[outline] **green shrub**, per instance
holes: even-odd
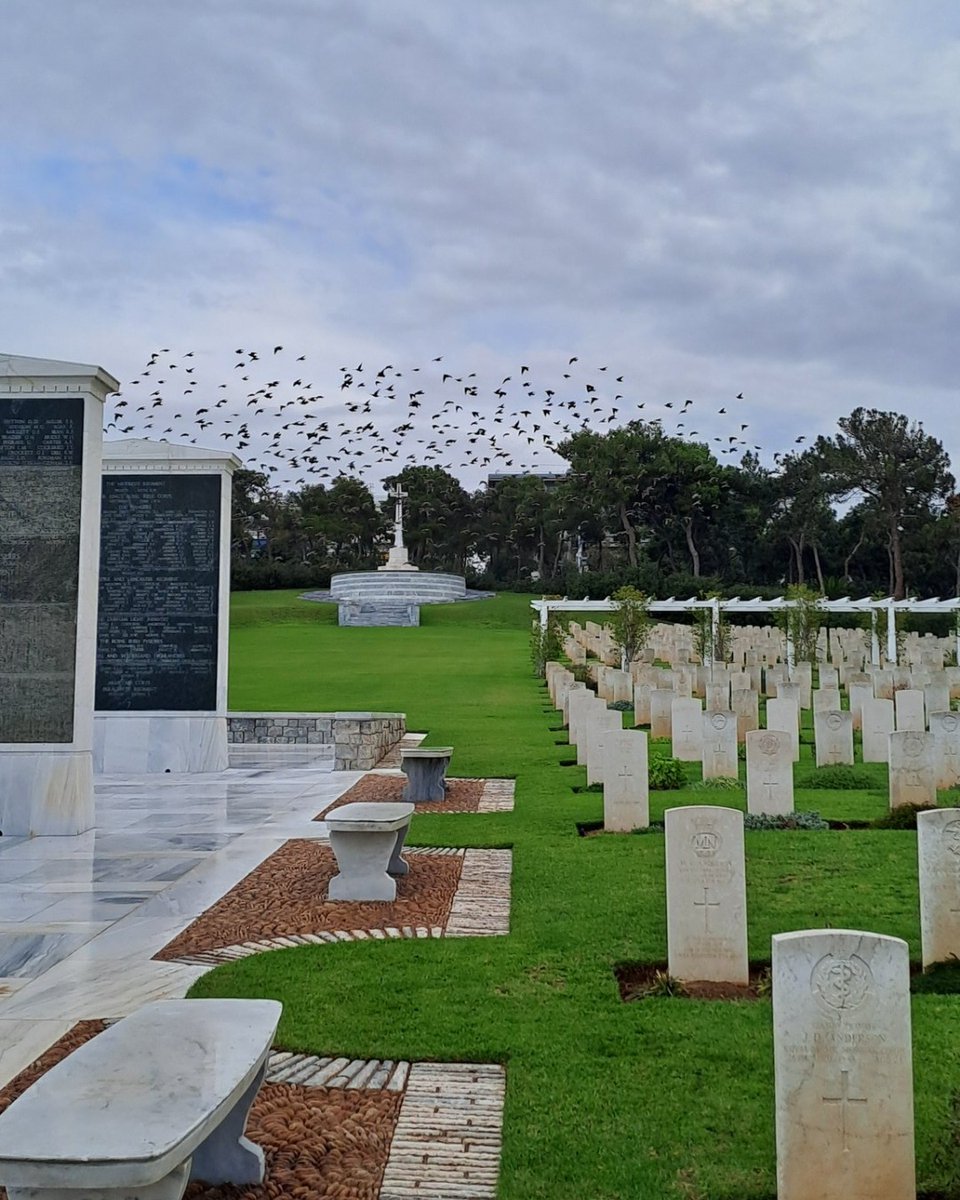
[[[716,777],[714,778],[705,779],[694,785],[694,790],[699,791],[742,791],[744,786],[740,780],[730,777]]]
[[[830,829],[828,823],[822,819],[819,813],[814,811],[799,811],[786,814],[746,813],[744,819],[744,830],[825,830]]]
[[[832,765],[819,768],[797,781],[797,788],[836,790],[868,790],[876,788],[876,782],[870,773],[849,765]]]
[[[917,805],[903,804],[891,808],[887,814],[873,821],[872,827],[880,829],[909,830],[915,830],[917,813],[935,809],[937,805]]]
[[[680,760],[669,758],[651,757],[649,761],[649,789],[654,790],[675,790],[684,787],[686,783],[686,778],[683,765]]]
[[[632,711],[633,707],[633,703],[631,701],[621,700],[616,701],[611,701],[607,702],[607,709],[624,712],[625,711]]]

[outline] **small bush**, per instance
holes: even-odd
[[[687,995],[687,990],[681,981],[669,975],[667,971],[657,969],[654,973],[652,979],[638,994],[644,998],[665,997],[683,997]]]
[[[819,768],[797,781],[797,788],[836,790],[868,790],[877,788],[876,781],[869,773],[849,765],[831,765]]]
[[[686,778],[683,765],[679,760],[672,758],[651,757],[649,761],[649,789],[654,790],[675,790],[684,787],[686,783]]]
[[[746,813],[744,819],[744,830],[825,830],[830,829],[828,823],[822,819],[819,813],[814,811],[800,811],[786,814]]]
[[[705,779],[694,785],[694,790],[701,791],[743,791],[743,785],[740,780],[730,777],[716,777],[714,778]]]
[[[936,805],[916,805],[905,804],[892,807],[889,812],[872,823],[872,828],[900,830],[915,830],[917,826],[916,821],[918,812],[935,810]]]
[[[633,705],[631,701],[621,700],[616,701],[608,701],[606,707],[610,710],[614,710],[622,712],[627,711],[632,711]]]

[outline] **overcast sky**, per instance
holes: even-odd
[[[235,348],[285,346],[287,378],[302,353],[318,392],[335,386],[341,365],[426,364],[440,354],[448,371],[485,380],[475,404],[492,410],[488,389],[526,364],[538,387],[554,387],[570,358],[623,375],[619,415],[669,416],[691,398],[699,437],[727,436],[732,408],[769,459],[800,437],[835,432],[837,418],[859,404],[908,413],[944,441],[959,466],[958,391],[960,9],[955,0],[375,0],[3,0],[0,351],[99,363],[126,383],[157,348],[193,353],[205,388],[229,381],[230,407],[244,405],[247,387],[232,370]],[[516,459],[547,469],[557,460],[518,449]],[[477,464],[460,473],[471,485],[486,473]],[[378,468],[369,461],[356,471],[373,484]]]

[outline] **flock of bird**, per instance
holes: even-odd
[[[575,354],[563,363],[557,379],[536,381],[528,364],[492,381],[448,367],[441,354],[422,366],[341,366],[332,381],[315,386],[306,354],[294,355],[279,344],[263,350],[236,348],[230,377],[212,385],[201,377],[195,351],[175,355],[168,347],[152,352],[142,372],[111,397],[104,422],[107,436],[142,437],[234,451],[247,467],[265,472],[278,484],[303,485],[349,475],[390,475],[412,465],[438,466],[446,470],[504,472],[547,469],[558,444],[582,430],[604,432],[636,419],[657,420],[666,433],[714,444],[718,457],[762,449],[747,441],[748,421],[734,420],[735,432],[707,435],[694,428],[694,400],[658,404],[632,400],[625,377],[603,366],[586,368]],[[724,404],[715,413],[729,415]]]

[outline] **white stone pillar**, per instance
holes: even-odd
[[[7,355],[0,357],[0,828],[6,836],[75,835],[94,825],[92,750],[98,575],[103,402],[120,384],[99,366]]]

